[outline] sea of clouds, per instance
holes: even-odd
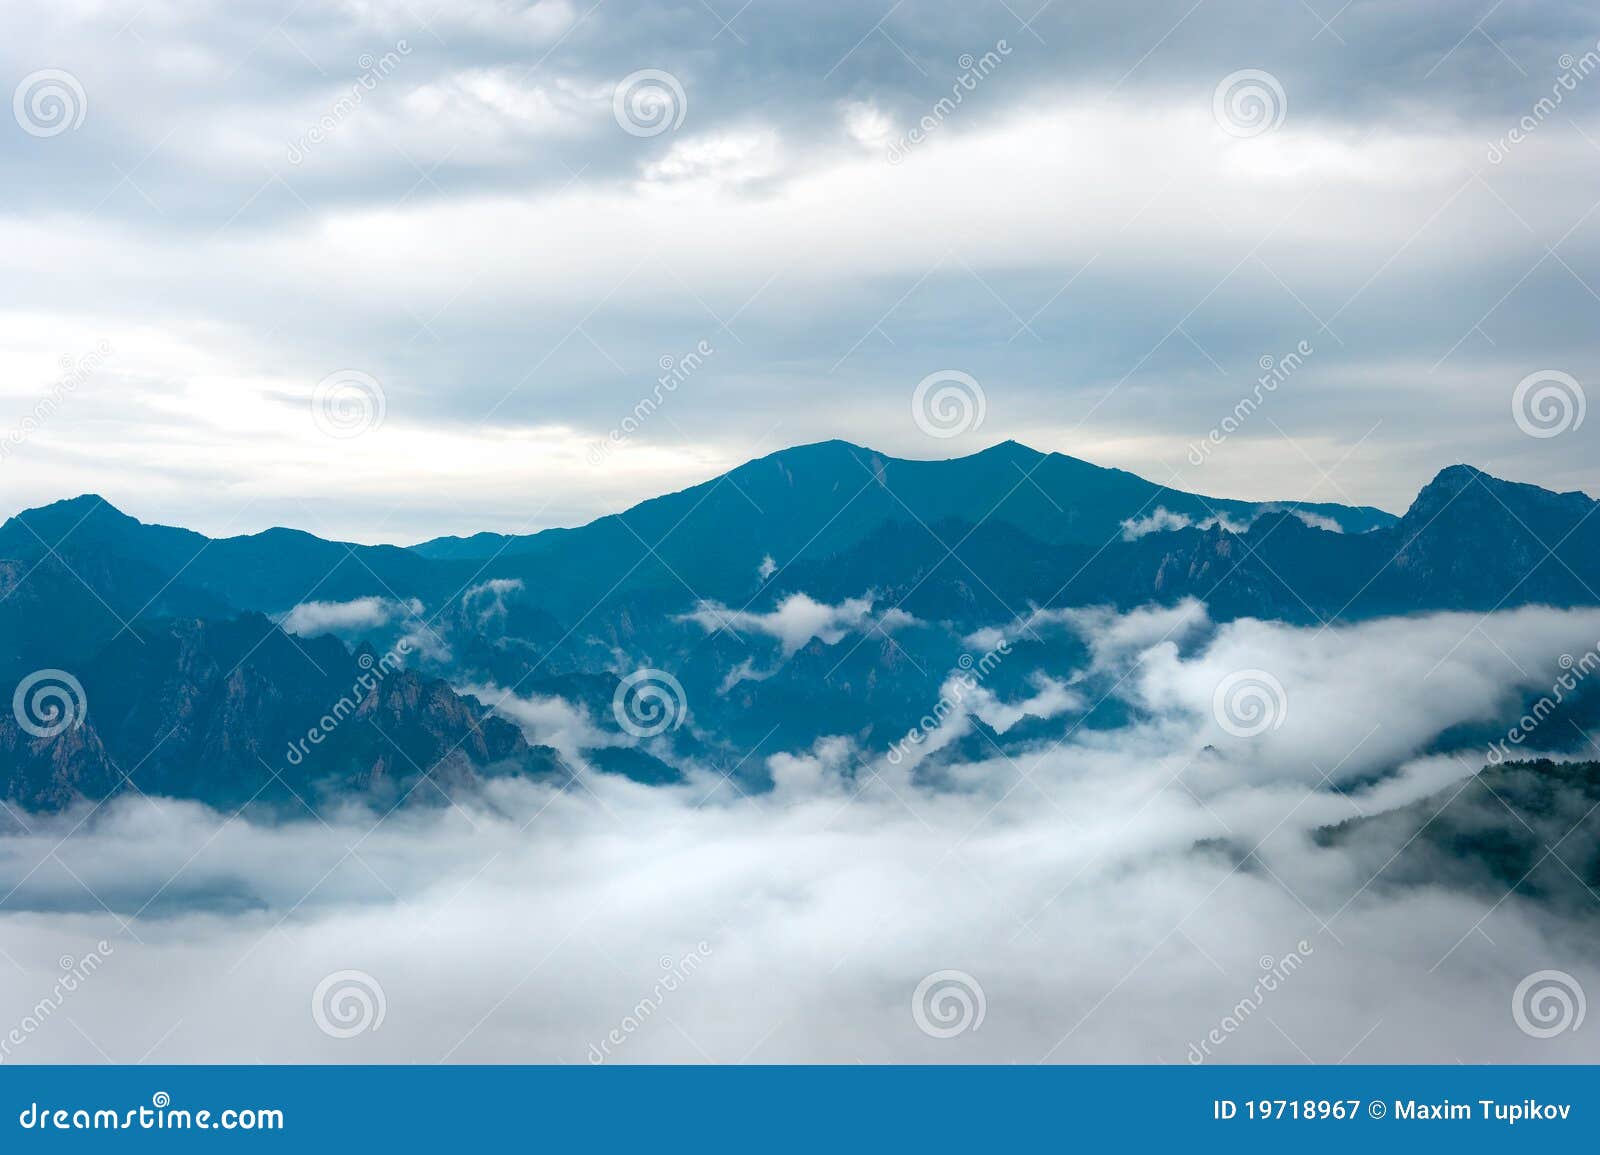
[[[1246,620],[1217,626],[1193,603],[1132,613],[1052,610],[973,642],[1072,631],[1090,643],[1087,665],[1035,671],[1034,689],[1013,703],[976,693],[898,764],[819,723],[812,747],[764,756],[776,789],[753,795],[715,771],[690,765],[685,784],[651,788],[589,769],[584,752],[608,741],[578,705],[509,698],[501,709],[581,771],[567,784],[498,780],[448,806],[405,806],[386,814],[358,806],[278,823],[140,795],[26,821],[28,830],[0,839],[0,1037],[22,1023],[3,1061],[628,1062],[1157,1062],[1596,1061],[1593,1028],[1538,1038],[1519,1027],[1512,996],[1527,975],[1554,969],[1599,992],[1591,923],[1498,892],[1386,884],[1372,846],[1318,847],[1313,830],[1455,789],[1485,762],[1482,745],[1450,745],[1465,725],[1513,715],[1600,637],[1600,611],[1523,610],[1421,617],[1315,630]],[[1048,736],[1005,747],[977,739],[972,714],[1008,729],[1024,720]],[[1113,696],[1130,711],[1116,729],[1082,724],[1089,705]],[[57,978],[93,951],[105,956],[95,972],[58,997]],[[1526,751],[1572,749],[1570,737],[1534,734]],[[1256,687],[1236,702],[1218,700],[1222,685]]]

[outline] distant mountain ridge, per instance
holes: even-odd
[[[673,732],[676,753],[760,788],[766,771],[753,749],[808,745],[820,724],[873,745],[899,734],[927,709],[973,630],[1009,623],[1041,607],[1169,605],[1197,598],[1216,622],[1251,617],[1314,625],[1426,611],[1600,605],[1600,523],[1591,497],[1503,481],[1463,464],[1443,469],[1400,517],[1364,507],[1214,500],[1010,442],[953,461],[900,461],[839,441],[772,453],[711,481],[574,529],[438,540],[410,548],[330,542],[289,528],[225,539],[139,522],[92,495],[26,511],[0,525],[0,689],[44,668],[75,672],[92,699],[89,725],[45,742],[0,726],[0,750],[13,760],[0,797],[41,806],[138,787],[237,806],[261,787],[294,795],[393,794],[435,772],[461,783],[505,773],[562,776],[574,751],[544,747],[530,721],[525,734],[464,688],[485,687],[563,701],[587,719],[588,764],[658,784],[681,771],[612,718],[619,676],[643,666],[669,671],[684,689],[692,723]],[[345,694],[356,653],[389,650],[403,637],[411,644],[404,668],[305,766],[279,767],[283,746]],[[1029,671],[1020,663],[995,675],[996,693],[1027,696]],[[780,654],[776,637],[796,615],[822,624]],[[1030,659],[1069,668],[1083,656],[1064,641]]]
[[[1358,533],[1394,522],[1394,516],[1376,508],[1323,503],[1255,502],[1207,497],[1161,486],[1122,470],[1102,467],[1059,453],[1044,453],[1010,440],[965,457],[937,460],[900,459],[835,439],[782,450],[751,461],[705,483],[640,503],[627,511],[579,527],[519,535],[487,533],[435,539],[410,547],[424,557],[458,560],[555,552],[588,535],[601,536],[614,521],[625,521],[636,532],[665,531],[690,511],[709,503],[715,515],[735,533],[753,522],[764,522],[776,557],[823,556],[853,543],[887,519],[997,521],[1014,524],[1047,543],[1097,544],[1119,533],[1123,520],[1160,508],[1198,522],[1220,515],[1245,523],[1268,509],[1294,507],[1337,523],[1344,532]]]
[[[747,463],[718,478],[583,525],[518,537],[490,534],[433,540],[410,548],[331,542],[297,530],[279,528],[245,536],[213,540],[187,530],[139,523],[93,494],[29,510],[0,525],[0,557],[22,560],[87,551],[136,560],[169,578],[168,602],[203,595],[236,608],[278,614],[305,600],[338,601],[367,596],[418,597],[431,604],[457,596],[476,581],[493,577],[539,584],[543,608],[562,618],[589,609],[597,591],[619,594],[688,587],[709,598],[747,597],[759,588],[756,573],[768,557],[777,568],[805,560],[819,561],[855,546],[888,522],[1004,524],[1048,545],[1100,545],[1122,538],[1124,522],[1162,512],[1198,525],[1220,517],[1237,526],[1286,507],[1357,534],[1395,523],[1393,515],[1370,507],[1215,499],[1158,486],[1132,474],[1007,442],[966,457],[935,461],[902,461],[838,440],[784,450]]]

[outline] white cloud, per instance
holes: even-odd
[[[407,652],[418,654],[430,661],[441,664],[446,664],[453,660],[453,650],[442,634],[428,621],[417,620],[412,623],[412,627],[401,634],[399,641],[404,643]]]
[[[1211,626],[1207,607],[1197,599],[1188,596],[1173,606],[1146,606],[1122,614],[1102,607],[1075,608],[1058,611],[1037,611],[1031,620],[1046,621],[1053,619],[1065,622],[1090,644],[1098,666],[1104,668],[1127,662],[1149,647],[1170,640],[1180,644]]]
[[[1220,524],[1229,533],[1242,534],[1248,530],[1251,522],[1240,522],[1223,512],[1197,521],[1187,515],[1173,512],[1159,506],[1144,518],[1131,518],[1122,522],[1122,540],[1133,541],[1152,533],[1184,529],[1192,526],[1204,530]],[[1309,527],[1334,533],[1344,533],[1342,526],[1333,518],[1298,507],[1289,507],[1286,511]],[[1263,508],[1262,513],[1281,510],[1286,508],[1269,504]]]
[[[785,598],[775,609],[765,612],[734,610],[713,601],[701,601],[692,612],[679,619],[697,623],[709,634],[726,628],[737,633],[752,633],[779,639],[783,656],[788,658],[814,638],[833,646],[852,632],[880,631],[887,633],[914,623],[914,617],[895,606],[876,617],[872,616],[873,598],[869,596],[847,599],[836,606],[821,603],[803,593],[795,593]]]
[[[510,595],[524,591],[523,579],[491,579],[468,588],[460,597],[464,610],[474,614],[477,627],[482,629],[495,619],[504,619],[507,611],[507,600]]]
[[[479,161],[521,162],[524,158],[521,141],[558,134],[575,135],[593,130],[603,117],[609,117],[609,93],[580,90],[565,82],[529,83],[520,73],[504,69],[474,69],[444,76],[409,90],[404,97],[404,116],[421,123],[427,136],[446,139]],[[390,128],[403,129],[405,124],[392,124]]]
[[[491,684],[463,686],[462,691],[475,697],[520,726],[530,744],[549,746],[557,750],[570,765],[576,767],[588,765],[583,751],[628,744],[628,740],[614,731],[609,732],[597,726],[584,707],[557,696],[529,695],[521,698],[510,690]]]
[[[1063,683],[1037,672],[1032,678],[1035,692],[1032,696],[1013,702],[1002,701],[986,687],[980,686],[970,695],[971,712],[998,733],[1004,734],[1024,718],[1050,719],[1068,711],[1081,710],[1086,704],[1081,695],[1070,689]]]
[[[857,144],[881,156],[885,155],[895,133],[893,121],[880,109],[868,102],[853,102],[844,107],[843,122],[846,133]]]
[[[1197,521],[1185,514],[1177,513],[1158,506],[1153,512],[1142,518],[1131,518],[1122,522],[1122,540],[1133,541],[1152,533],[1171,531],[1194,527],[1204,530],[1220,524],[1227,532],[1238,534],[1248,530],[1248,523],[1240,523],[1223,513]]]
[[[747,658],[742,660],[726,673],[718,688],[718,694],[724,694],[743,681],[763,681],[776,671],[761,671],[757,669],[754,658]]]
[[[1299,508],[1289,511],[1296,517],[1309,527],[1333,533],[1343,533],[1343,527],[1332,518]]]
[[[387,626],[391,621],[420,615],[425,607],[415,599],[403,602],[377,597],[364,597],[345,602],[314,601],[298,604],[285,614],[280,624],[287,633],[307,636],[324,633],[355,633]]]
[[[667,182],[678,181],[700,181],[729,186],[770,179],[779,173],[782,163],[781,147],[777,135],[772,130],[753,130],[691,137],[674,143],[664,158],[646,164],[642,173],[646,180]]]
[[[1289,772],[1317,777],[1313,762],[1340,781],[1349,781],[1424,752],[1428,743],[1453,726],[1506,713],[1526,691],[1546,692],[1561,671],[1559,658],[1576,644],[1587,650],[1600,635],[1600,610],[1555,611],[1530,607],[1489,615],[1445,613],[1311,629],[1246,619],[1224,624],[1197,654],[1183,658],[1175,640],[1162,641],[1140,652],[1137,669],[1126,683],[1137,703],[1157,717],[1192,729],[1195,739],[1232,752],[1225,773],[1281,778]],[[1247,740],[1231,735],[1215,717],[1215,696],[1226,678],[1242,671],[1263,671],[1282,687],[1283,724]],[[1482,765],[1485,751],[1469,748],[1463,756]]]
[[[1193,522],[1187,515],[1171,512],[1161,506],[1145,517],[1127,519],[1122,522],[1122,540],[1132,541],[1152,533],[1172,531],[1189,527]]]

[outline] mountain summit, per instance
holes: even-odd
[[[518,536],[487,534],[422,542],[412,550],[431,559],[521,564],[543,563],[550,572],[586,571],[595,580],[637,588],[676,576],[706,596],[734,596],[748,584],[743,579],[769,557],[780,568],[850,550],[888,522],[928,526],[941,522],[1007,525],[1049,546],[1101,546],[1122,536],[1125,522],[1161,515],[1168,524],[1247,524],[1269,509],[1292,508],[1347,533],[1360,533],[1393,523],[1393,516],[1377,509],[1318,503],[1260,503],[1202,496],[1158,485],[1127,472],[1007,441],[966,457],[940,460],[902,460],[839,439],[789,448],[749,462],[715,479],[579,527]]]

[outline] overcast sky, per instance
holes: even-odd
[[[9,7],[0,70],[13,115],[0,122],[0,513],[94,490],[134,515],[226,535],[284,523],[367,542],[578,523],[791,444],[838,436],[906,457],[951,457],[1009,437],[1214,495],[1366,502],[1400,510],[1437,469],[1460,460],[1552,488],[1597,490],[1599,417],[1580,424],[1576,402],[1599,374],[1600,17],[1582,3],[1155,2],[1095,10],[1038,0],[850,3],[396,0],[108,3],[24,0]],[[913,418],[912,395],[929,375],[957,371],[982,391],[982,423],[940,439]],[[1262,363],[1300,350],[1257,410],[1205,455],[1190,451],[1255,391]],[[594,449],[653,393],[665,359],[686,367],[660,407],[603,452]]]

